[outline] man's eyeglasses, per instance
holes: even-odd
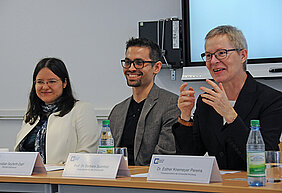
[[[220,49],[213,53],[206,52],[201,54],[201,56],[203,60],[204,61],[208,62],[212,60],[212,56],[215,55],[215,57],[219,60],[225,59],[227,57],[227,53],[231,51],[240,51],[244,49]]]
[[[46,84],[49,86],[57,85],[56,84],[60,81],[55,79],[53,80],[44,81],[42,80],[35,80],[35,84],[39,86],[42,86]]]
[[[121,60],[121,64],[123,68],[128,69],[132,66],[130,65],[133,64],[136,69],[141,69],[143,68],[145,63],[156,63],[156,61],[144,61],[141,59],[136,59],[132,61],[133,60],[127,59],[123,59],[125,60]]]

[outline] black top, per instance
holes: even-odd
[[[137,124],[143,107],[144,103],[146,99],[138,103],[132,97],[127,114],[126,118],[125,125],[122,136],[120,146],[123,147],[127,147],[128,153],[128,164],[131,165],[135,165],[134,162],[134,144],[136,129]]]

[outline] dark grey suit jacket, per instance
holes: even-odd
[[[178,96],[170,92],[160,88],[154,84],[145,102],[140,116],[137,125],[134,143],[134,159],[135,165],[149,165],[151,158],[152,154],[175,154],[175,143],[171,128],[173,124],[177,122],[177,119],[180,114],[177,104]],[[119,146],[121,141],[127,113],[130,103],[132,97],[130,97],[125,100],[114,107],[111,112],[109,117],[110,123],[110,127],[114,138],[115,146]]]

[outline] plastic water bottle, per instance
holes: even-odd
[[[250,186],[264,186],[266,181],[265,174],[265,145],[262,136],[260,132],[260,127],[259,120],[251,120],[251,130],[248,139],[246,147],[247,149],[247,170],[248,182]]]
[[[111,131],[109,125],[110,121],[108,120],[103,120],[102,123],[102,128],[100,137],[99,142],[99,146],[98,153],[103,154],[113,154],[114,152],[114,139],[113,139]]]

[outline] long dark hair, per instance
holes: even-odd
[[[37,119],[42,113],[42,105],[44,105],[44,102],[37,96],[35,88],[35,83],[37,75],[41,69],[46,67],[59,77],[63,83],[67,82],[66,87],[65,87],[57,105],[60,112],[58,116],[62,117],[72,110],[72,109],[74,105],[77,100],[75,99],[73,95],[71,86],[68,72],[64,63],[60,59],[54,58],[42,58],[36,66],[33,75],[33,83],[32,88],[30,92],[29,98],[29,102],[27,112],[25,116],[25,122],[27,123],[34,124]]]

